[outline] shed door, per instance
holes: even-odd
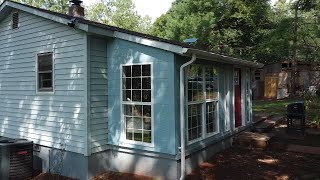
[[[279,78],[278,77],[266,76],[265,79],[265,92],[264,94],[265,98],[269,98],[273,99],[277,98],[278,82]]]
[[[242,115],[241,110],[242,112],[241,101],[241,69],[238,69],[238,68],[234,70],[234,81],[235,99],[235,127],[238,127],[242,125]]]

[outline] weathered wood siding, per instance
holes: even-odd
[[[37,16],[19,11],[19,29],[11,30],[11,15],[0,22],[0,136],[4,136],[12,138],[26,138],[34,141],[34,143],[50,147],[60,148],[62,144],[66,146],[66,150],[79,153],[85,153],[86,121],[85,98],[86,76],[85,69],[86,49],[85,33],[68,27],[68,26],[51,21]],[[43,52],[54,52],[54,94],[42,94],[36,93],[36,54]]]
[[[108,137],[108,96],[107,92],[108,88],[107,73],[107,41],[103,40],[92,37],[89,38],[90,56],[90,88],[90,122],[89,142],[91,153],[99,152],[107,149]]]

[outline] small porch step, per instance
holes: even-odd
[[[247,148],[255,148],[264,150],[268,148],[269,142],[274,136],[273,134],[265,134],[250,132],[243,132],[234,138],[233,144],[236,145]]]
[[[273,116],[269,117],[262,121],[253,125],[253,132],[257,132],[264,133],[269,131],[272,130],[273,127],[277,125],[284,120],[284,117],[282,116]]]

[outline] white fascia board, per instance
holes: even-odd
[[[230,64],[239,65],[256,68],[260,68],[264,66],[264,64],[240,59],[227,56],[210,52],[205,51],[191,48],[184,48],[182,55],[187,56],[191,56],[192,54],[196,54],[198,58],[198,59],[202,59],[224,63]]]
[[[88,28],[88,32],[89,34],[93,34],[109,37],[114,37],[114,31],[103,29],[105,28],[101,28],[91,25],[89,25]]]
[[[8,1],[4,1],[6,2],[3,2],[0,8],[0,13],[5,7],[6,5],[7,7]]]
[[[160,42],[158,41],[132,35],[129,34],[116,31],[114,33],[114,37],[117,38],[128,41],[152,47],[168,51],[178,54],[182,54],[184,48],[180,46],[171,44],[170,43]]]
[[[10,6],[10,7],[36,15],[53,21],[66,25],[69,21],[70,20],[60,17],[56,16],[52,14],[47,13],[31,8],[15,3],[14,2],[6,1],[3,7],[1,7],[0,11],[1,13],[2,8],[6,6]],[[76,27],[84,31],[88,31],[88,25],[80,23],[78,23]]]

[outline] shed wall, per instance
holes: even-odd
[[[68,27],[68,26],[51,21],[44,18],[20,11],[19,14],[19,29],[11,30],[11,15],[0,22],[0,127],[0,136],[15,138],[26,138],[31,140],[35,143],[45,146],[59,148],[65,145],[66,150],[79,153],[85,153],[86,122],[85,97],[85,64],[86,54],[85,33]],[[36,92],[36,54],[43,52],[54,52],[54,93],[50,94],[41,94]]]

